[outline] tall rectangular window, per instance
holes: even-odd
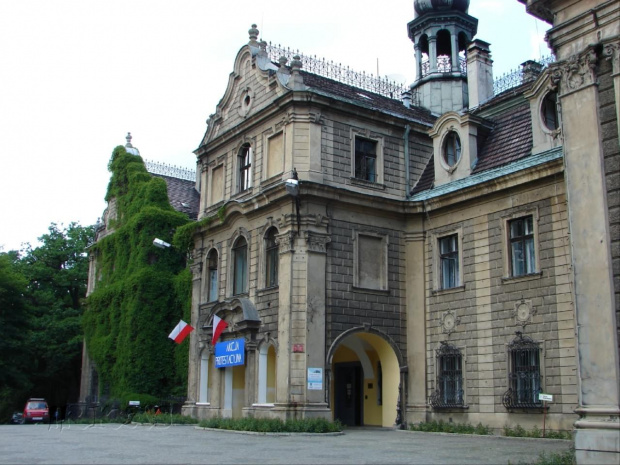
[[[536,272],[535,248],[534,239],[534,227],[533,216],[524,217],[509,221],[510,249],[510,257],[511,273],[513,277],[521,276]]]
[[[462,371],[462,354],[458,348],[443,341],[441,346],[437,352],[437,368],[436,389],[435,393],[431,396],[431,405],[436,408],[452,408],[464,406],[464,397]]]
[[[233,264],[234,268],[233,273],[233,295],[238,295],[247,292],[247,241],[242,237],[236,241],[232,250],[233,254]]]
[[[267,287],[275,287],[278,283],[278,274],[279,248],[276,239],[277,230],[275,228],[271,228],[265,237],[265,278],[266,276],[265,285]]]
[[[458,235],[454,234],[446,237],[439,238],[440,279],[441,289],[447,289],[459,286],[459,266]]]
[[[355,137],[355,178],[371,182],[377,182],[377,143],[376,141]]]
[[[208,302],[212,302],[218,300],[218,255],[216,251],[212,250],[208,256],[208,292],[207,299],[208,297]]]
[[[238,181],[238,191],[240,192],[249,189],[251,186],[251,166],[252,150],[251,145],[247,144],[242,146],[239,152],[238,159],[239,178]]]
[[[541,349],[539,344],[520,332],[517,332],[517,337],[508,345],[509,381],[509,390],[504,394],[503,403],[506,408],[533,408],[540,407],[542,403],[537,396],[542,392],[541,379]]]

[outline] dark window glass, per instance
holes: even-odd
[[[238,183],[239,191],[243,191],[251,187],[251,164],[252,150],[250,145],[244,145],[240,150],[238,157],[239,175]]]
[[[458,235],[454,234],[439,239],[440,263],[440,269],[441,289],[447,289],[457,287],[459,284],[459,268],[458,245]]]
[[[273,228],[268,231],[265,240],[266,264],[266,287],[272,287],[278,285],[278,273],[279,251],[278,245],[276,239],[277,230]]]
[[[557,93],[553,92],[549,92],[544,98],[542,103],[541,110],[543,121],[546,127],[551,130],[556,130],[559,126],[559,121],[557,109]]]
[[[455,131],[450,131],[446,138],[444,142],[444,146],[443,155],[445,163],[450,167],[452,167],[456,165],[460,159],[461,155],[461,144],[460,139],[458,135]]]
[[[243,293],[247,292],[247,243],[244,237],[240,237],[236,242],[232,250],[233,254],[234,273],[233,280],[233,295],[243,294]]]
[[[436,391],[431,397],[431,405],[436,408],[456,408],[464,406],[464,396],[462,372],[462,354],[458,348],[446,342],[442,342],[441,348],[437,350],[437,366]]]
[[[376,182],[377,178],[376,166],[377,158],[376,149],[377,145],[376,141],[359,138],[355,138],[355,178],[371,182]]]
[[[512,276],[521,276],[535,272],[535,253],[534,240],[533,219],[532,215],[527,217],[516,219],[509,222],[510,238],[510,252],[511,270]]]
[[[209,302],[217,301],[218,295],[218,255],[216,251],[212,250],[208,256],[208,293],[207,297]]]

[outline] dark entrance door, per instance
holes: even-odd
[[[334,390],[334,406],[335,418],[345,425],[352,426],[357,426],[362,425],[362,370],[360,362],[354,362],[350,363],[339,363],[335,364]]]

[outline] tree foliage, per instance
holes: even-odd
[[[175,229],[189,222],[188,216],[174,210],[169,202],[165,180],[148,175],[141,157],[127,154],[123,146],[114,148],[109,168],[112,173],[106,198],[117,215],[109,220],[109,227],[114,231],[96,242],[91,251],[96,257],[97,285],[89,297],[83,323],[88,353],[96,365],[101,389],[107,394],[120,398],[127,393],[139,393],[157,396],[177,395],[185,393],[188,349],[187,342],[178,347],[166,336],[182,317],[188,319],[191,294],[191,278],[185,266],[185,255],[172,248],[158,249],[153,246],[154,237],[170,242]]]
[[[81,358],[82,332],[81,321],[83,300],[86,293],[88,270],[86,247],[93,241],[94,231],[93,226],[83,227],[73,222],[64,229],[53,223],[48,227],[48,233],[39,237],[40,246],[34,247],[28,244],[23,250],[0,255],[0,386],[4,387],[0,404],[7,409],[19,409],[28,396],[46,397],[52,405],[64,405],[78,396]]]

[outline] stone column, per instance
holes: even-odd
[[[436,44],[437,40],[436,36],[433,35],[428,38],[429,44],[429,74],[437,73],[437,48]]]
[[[245,375],[245,384],[244,388],[245,392],[245,403],[244,407],[251,407],[257,400],[257,356],[257,342],[254,340],[250,340],[251,336],[246,336],[245,341],[246,354]]]
[[[552,78],[558,86],[561,107],[568,203],[573,266],[579,378],[579,406],[576,412],[582,417],[576,423],[575,446],[578,463],[617,463],[620,452],[620,398],[618,384],[620,377],[611,255],[610,234],[600,118],[599,113],[599,97],[595,70],[598,58],[595,48],[588,48],[582,54],[572,56],[554,67]]]

